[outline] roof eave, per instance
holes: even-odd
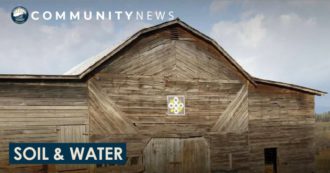
[[[0,81],[3,80],[78,80],[80,79],[79,76],[75,75],[41,75],[23,74],[1,74],[0,77]]]
[[[322,96],[328,93],[323,91],[322,91],[306,87],[293,84],[281,82],[269,80],[257,78],[255,76],[253,79],[258,83],[271,85],[278,86],[291,89],[296,90],[307,93],[315,95]]]

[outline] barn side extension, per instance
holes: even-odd
[[[177,19],[148,28],[142,29],[116,48],[105,52],[84,62],[64,75],[0,75],[0,172],[28,172],[105,173],[113,172],[176,173],[211,173],[228,172],[257,173],[264,172],[271,173],[314,172],[314,151],[313,147],[314,123],[314,97],[327,94],[317,90],[295,85],[256,78],[247,73],[226,51],[213,40],[180,20]],[[127,162],[124,166],[112,165],[9,165],[8,160],[8,142],[127,142]],[[184,101],[185,115],[168,115],[168,96],[180,96]]]

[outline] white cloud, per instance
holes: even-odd
[[[61,74],[68,70],[72,67],[80,63],[84,60],[97,54],[107,48],[112,47],[129,34],[145,26],[145,23],[130,24],[130,28],[125,26],[121,28],[115,28],[115,24],[110,21],[101,21],[69,22],[54,25],[54,24],[51,25],[36,21],[29,20],[27,23],[20,25],[15,24],[10,20],[9,13],[10,12],[0,9],[0,19],[1,23],[0,36],[0,45],[1,49],[0,54],[0,73],[51,74]]]
[[[221,21],[215,24],[212,29],[211,36],[220,42],[228,51],[232,55],[241,62],[244,67],[253,74],[257,76],[289,81],[293,79],[297,82],[307,79],[314,80],[324,77],[324,73],[318,69],[322,66],[328,66],[330,63],[330,59],[320,57],[328,54],[325,47],[327,40],[325,37],[329,38],[329,33],[324,31],[322,27],[312,18],[303,18],[294,13],[290,13],[272,17],[266,17],[261,14],[256,15],[249,18],[243,18],[237,22],[229,21]],[[328,63],[313,63],[316,61],[312,58],[319,55],[318,59],[321,59]],[[322,43],[318,46],[314,46],[315,42]],[[301,73],[307,73],[302,76]]]
[[[316,25],[316,22],[314,18],[310,18],[306,19],[301,18],[301,17],[294,13],[291,13],[287,14],[283,14],[279,16],[280,23],[283,27],[287,26],[291,26],[295,27],[297,25],[301,25],[302,27],[307,26],[307,27],[311,26]]]
[[[215,24],[212,28],[212,34],[215,38],[220,36],[224,39],[226,39],[235,40],[237,45],[238,44],[241,46],[250,47],[254,48],[259,46],[260,42],[264,39],[266,34],[266,30],[264,24],[264,16],[262,15],[256,15],[256,16],[247,20],[243,20],[239,22],[225,21],[221,21]]]
[[[303,16],[291,12],[274,15],[257,14],[247,17],[243,17],[237,21],[220,21],[212,26],[211,36],[217,40],[246,70],[254,76],[274,80],[298,84],[320,89],[326,91],[330,89],[330,81],[328,80],[330,73],[330,61],[329,44],[330,34],[329,30],[330,26],[329,23],[320,22],[317,18]],[[329,98],[322,98],[318,106],[330,109]]]

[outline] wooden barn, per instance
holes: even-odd
[[[314,157],[313,143],[314,119],[314,95],[320,96],[327,93],[317,90],[295,85],[256,78],[250,75],[220,46],[212,39],[181,21],[177,19],[148,28],[142,29],[113,50],[106,51],[80,65],[64,75],[0,75],[0,172],[21,173],[61,172],[70,173],[110,173],[114,172],[131,173],[219,173],[223,172],[280,173],[313,173]],[[127,162],[125,166],[113,165],[9,165],[8,160],[8,142],[127,142]]]

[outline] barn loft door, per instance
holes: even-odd
[[[209,157],[209,149],[207,144],[204,138],[189,138],[185,139],[175,138],[153,138],[146,147],[144,151],[144,159],[145,173],[167,173],[171,172],[180,173],[209,173],[209,166],[210,162]]]

